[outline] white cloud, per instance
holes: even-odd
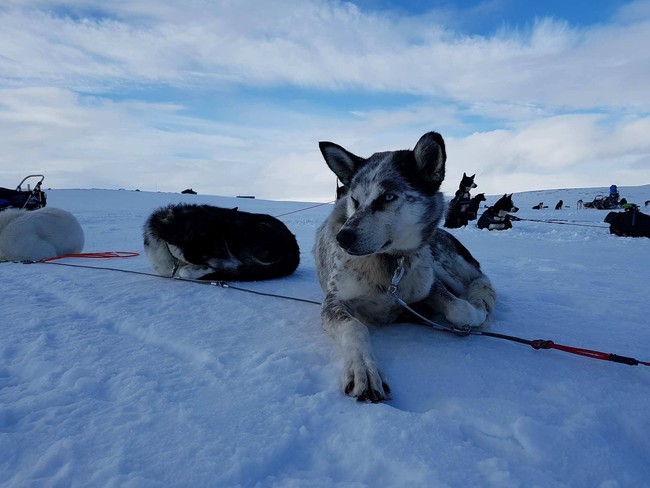
[[[179,86],[211,83],[278,84],[333,89],[348,87],[449,96],[464,103],[487,100],[577,106],[650,107],[645,91],[650,81],[650,51],[638,47],[650,44],[650,15],[637,4],[638,18],[582,30],[551,19],[540,19],[529,31],[505,30],[492,37],[469,36],[449,31],[434,14],[404,18],[361,12],[351,4],[316,1],[252,2],[167,2],[57,2],[72,9],[87,5],[106,12],[106,17],[77,19],[56,15],[57,9],[35,10],[45,2],[15,2],[0,13],[0,45],[4,46],[0,66],[7,83],[21,84],[21,80],[70,86],[113,87],[122,83],[166,83]]]
[[[478,133],[462,139],[449,141],[448,180],[454,173],[458,181],[463,171],[480,174],[477,178],[481,191],[496,193],[519,191],[526,189],[541,189],[603,186],[613,183],[629,185],[638,185],[650,181],[650,165],[641,164],[650,155],[650,139],[641,135],[650,133],[650,119],[646,118],[621,121],[613,126],[606,124],[602,117],[591,115],[570,115],[545,118],[515,129]]]
[[[328,201],[335,181],[318,152],[317,140],[331,139],[363,157],[380,150],[412,147],[424,131],[440,130],[449,142],[448,192],[453,192],[463,171],[477,172],[480,189],[489,193],[570,186],[648,183],[650,150],[647,140],[650,106],[650,52],[640,46],[650,45],[650,1],[625,5],[610,23],[582,28],[554,19],[540,19],[527,29],[505,28],[492,37],[466,35],[450,27],[448,14],[434,11],[418,17],[364,12],[349,3],[331,1],[229,2],[177,1],[7,0],[0,7],[0,169],[10,181],[30,172],[45,172],[47,185],[59,187],[98,186],[177,191],[190,186],[203,193],[253,193],[261,197]],[[232,114],[212,121],[172,97],[146,101],[147,88],[173,87],[185,93],[237,92],[243,86],[305,88],[312,92],[415,94],[417,101],[381,109],[364,107],[363,101],[349,113],[318,112],[313,103],[287,105],[281,100],[243,99],[233,103]]]

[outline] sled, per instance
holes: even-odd
[[[608,210],[617,209],[621,208],[616,196],[610,196],[606,197],[603,195],[599,195],[591,202],[583,202],[583,206],[586,208],[592,208],[602,210]]]
[[[12,208],[31,210],[39,209],[46,206],[46,193],[41,189],[44,178],[44,175],[28,175],[21,181],[15,189],[4,188],[0,187],[0,211]],[[38,179],[33,188],[26,182],[31,179]]]

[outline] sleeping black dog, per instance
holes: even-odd
[[[207,280],[262,280],[281,277],[293,273],[299,264],[299,248],[295,237],[281,221],[269,215],[244,212],[237,209],[226,209],[208,205],[184,204],[173,204],[155,210],[146,221],[144,228],[144,242],[145,252],[154,270],[162,276]]]
[[[629,210],[622,212],[609,212],[604,221],[610,224],[610,233],[620,236],[637,237],[646,237],[650,238],[650,216],[639,211],[638,207],[634,207]]]

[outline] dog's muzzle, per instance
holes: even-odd
[[[360,240],[358,235],[355,231],[345,228],[340,230],[336,237],[336,239],[339,245],[347,254],[355,256],[364,256],[383,251],[392,244],[392,240],[388,240],[381,246]]]
[[[342,248],[347,250],[349,248],[357,241],[357,234],[353,230],[347,229],[341,229],[336,236],[337,241]]]

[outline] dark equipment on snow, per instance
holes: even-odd
[[[41,190],[42,183],[44,179],[44,175],[28,175],[18,185],[15,190],[0,187],[0,211],[10,208],[14,208],[30,210],[38,209],[46,206],[46,193]],[[23,189],[25,182],[32,178],[39,178],[33,189],[27,183],[27,188]]]
[[[616,209],[620,208],[620,204],[618,200],[619,194],[615,193],[608,196],[600,195],[596,196],[592,202],[583,202],[582,205],[585,208],[592,208],[602,210],[609,210]]]
[[[637,206],[623,212],[611,212],[605,217],[604,221],[610,224],[610,233],[620,236],[631,237],[646,237],[650,238],[650,216],[639,211]]]

